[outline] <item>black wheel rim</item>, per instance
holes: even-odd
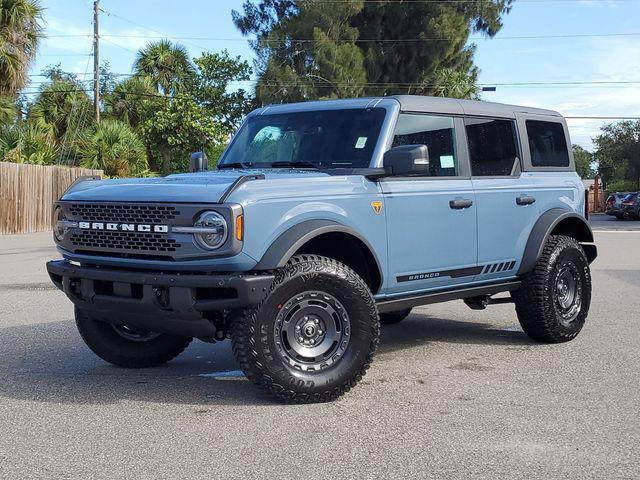
[[[110,324],[115,332],[122,337],[128,340],[138,342],[144,342],[152,340],[160,336],[161,333],[149,331],[148,330],[138,329],[125,325]]]
[[[580,312],[582,303],[582,281],[577,266],[570,261],[560,266],[555,277],[554,288],[554,296],[555,302],[559,315],[561,324],[566,327],[570,327],[572,322],[577,318]]]
[[[339,360],[347,348],[350,338],[351,330],[349,316],[341,303],[333,296],[324,292],[312,291],[306,291],[296,295],[283,304],[277,315],[274,330],[276,347],[285,361],[295,368],[304,371],[316,371],[327,368]]]

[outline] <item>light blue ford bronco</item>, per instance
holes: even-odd
[[[63,259],[46,264],[51,280],[74,302],[78,329],[86,344],[102,359],[123,367],[149,367],[163,364],[180,354],[194,338],[212,342],[230,337],[237,362],[249,379],[284,401],[303,403],[334,400],[355,385],[368,370],[378,343],[380,325],[399,323],[416,306],[461,299],[471,308],[482,309],[494,303],[513,302],[522,328],[534,341],[561,342],[573,339],[583,328],[591,300],[590,264],[598,254],[587,218],[583,185],[575,170],[566,123],[557,112],[482,102],[414,96],[401,96],[266,106],[249,114],[213,171],[207,171],[204,155],[192,155],[192,172],[162,178],[82,181],[72,186],[56,204],[54,237]]]

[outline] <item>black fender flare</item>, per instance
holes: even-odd
[[[580,233],[576,239],[582,244],[590,264],[597,257],[597,249],[595,245],[591,245],[594,241],[593,233],[590,226],[583,216],[573,211],[569,211],[561,208],[552,208],[541,215],[533,227],[526,244],[521,264],[518,271],[518,276],[530,272],[534,267],[541,255],[547,239],[559,224],[570,219],[571,222],[575,222],[579,225]]]
[[[278,236],[274,242],[270,245],[258,263],[254,268],[256,270],[271,270],[284,266],[300,247],[301,247],[310,240],[322,234],[334,232],[339,232],[348,234],[358,239],[368,248],[376,263],[381,280],[383,277],[383,271],[379,260],[374,250],[368,240],[352,229],[332,220],[320,219],[314,219],[301,222],[291,227]]]

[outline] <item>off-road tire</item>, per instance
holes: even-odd
[[[99,357],[109,363],[126,368],[145,368],[159,366],[171,360],[183,352],[191,342],[192,338],[175,335],[163,334],[146,341],[136,341],[130,340],[118,334],[111,324],[94,318],[86,312],[76,308],[75,313],[77,328],[86,345]]]
[[[383,325],[389,325],[396,324],[404,320],[412,312],[412,308],[388,312],[378,314],[380,318],[380,323]]]
[[[248,379],[282,401],[289,403],[313,403],[330,401],[336,399],[352,388],[363,376],[369,367],[378,344],[380,329],[378,315],[374,299],[366,283],[349,267],[332,259],[315,255],[297,255],[276,272],[276,277],[265,298],[257,307],[243,310],[236,315],[232,323],[232,347],[235,358]],[[283,343],[276,328],[283,317],[291,319],[285,310],[292,300],[301,297],[311,291],[322,293],[336,299],[344,308],[350,322],[348,343],[343,352],[331,360],[332,364],[319,367],[313,372],[291,364],[292,360],[283,351]]]
[[[581,246],[574,238],[558,235],[548,237],[540,257],[532,271],[522,276],[522,285],[513,295],[519,321],[523,329],[528,336],[536,341],[548,343],[559,343],[569,341],[576,337],[583,327],[588,313],[591,297],[591,278],[588,260]],[[560,300],[560,295],[556,284],[559,273],[571,265],[575,266],[575,272],[580,288],[580,306],[574,319],[567,324],[562,323]]]

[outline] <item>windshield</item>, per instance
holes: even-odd
[[[348,109],[298,112],[267,115],[257,115],[249,117],[219,163],[218,168],[233,167],[285,167],[289,165],[296,167],[337,168],[364,168],[369,167],[385,116],[386,110],[382,108],[371,109]]]

